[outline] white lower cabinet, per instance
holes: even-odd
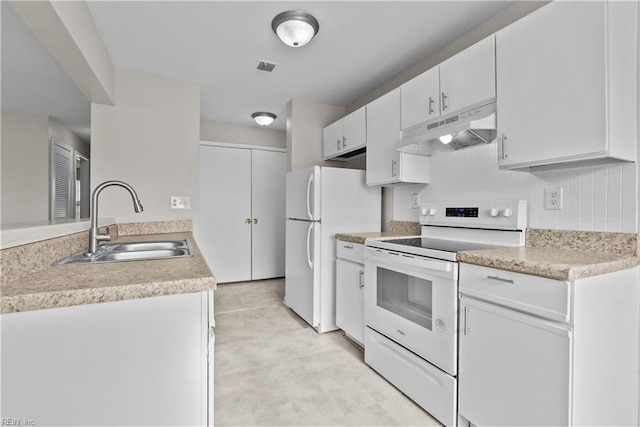
[[[566,282],[460,263],[460,316],[458,390],[458,409],[460,415],[475,425],[534,425],[538,426],[595,425],[638,425],[638,268]]]
[[[112,426],[213,425],[213,348],[214,344],[213,291],[202,292],[6,314],[1,315],[2,346],[1,415],[3,420],[21,419],[22,425],[107,425]]]
[[[537,322],[534,318],[473,300],[462,298],[461,311],[467,311],[468,332],[460,338],[460,382],[459,397],[461,414],[476,425],[518,425],[525,424],[541,426],[550,425],[556,426],[569,425],[570,353],[571,349],[569,330]]]
[[[364,346],[364,264],[363,253],[364,245],[361,244],[338,241],[337,246],[336,277],[336,325],[341,329],[352,339],[362,346]]]

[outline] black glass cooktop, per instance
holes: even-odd
[[[396,244],[406,246],[450,252],[457,252],[467,250],[472,250],[485,249],[491,247],[490,245],[472,242],[450,240],[421,237],[416,238],[410,238],[385,240],[386,243]]]

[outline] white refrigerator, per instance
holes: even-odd
[[[372,232],[379,231],[381,227],[381,189],[377,187],[368,187],[365,182],[365,171],[350,169],[314,166],[309,168],[288,173],[286,180],[286,232],[285,293],[284,303],[320,333],[338,329],[335,323],[336,251],[335,234],[345,232]]]

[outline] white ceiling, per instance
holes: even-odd
[[[257,111],[270,111],[279,116],[271,127],[285,131],[287,102],[294,97],[334,105],[345,106],[435,52],[514,3],[510,1],[308,1],[89,1],[89,8],[116,67],[199,81],[201,85],[201,116],[203,120],[256,126],[250,114]],[[38,97],[40,111],[60,98],[60,91],[64,90],[64,100],[70,104],[63,112],[49,113],[68,123],[79,119],[76,109],[86,109],[84,116],[88,117],[88,101],[78,101],[79,90],[57,83],[49,83],[45,75],[55,71],[53,65],[35,64],[39,71],[37,90],[25,80],[34,79],[18,65],[27,65],[18,52],[26,52],[20,43],[33,44],[24,28],[18,30],[15,22],[6,25],[12,32],[5,48],[5,5],[2,1],[2,107],[8,109],[19,106],[24,110],[31,97]],[[301,48],[290,48],[279,41],[271,29],[271,20],[278,13],[296,8],[314,14],[320,24],[320,32],[308,45]],[[260,59],[279,64],[268,77],[259,76],[254,69]]]

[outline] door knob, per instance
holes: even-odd
[[[258,219],[256,218],[253,219],[253,224],[257,224],[258,223]]]
[[[251,223],[251,219],[250,218],[246,218],[244,222],[247,224],[250,224]]]

